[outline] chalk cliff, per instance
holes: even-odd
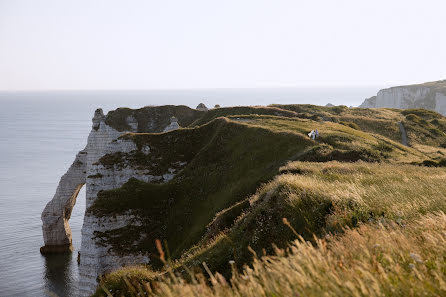
[[[80,257],[80,296],[88,296],[95,292],[99,275],[128,264],[150,263],[154,267],[161,265],[154,243],[156,239],[169,243],[170,256],[175,260],[194,250],[197,244],[206,244],[218,233],[231,227],[233,223],[251,204],[250,198],[262,183],[272,179],[289,160],[318,161],[336,160],[343,161],[375,161],[387,158],[400,158],[409,154],[412,160],[418,160],[420,153],[400,145],[400,132],[398,123],[406,118],[402,111],[355,109],[344,107],[317,107],[309,105],[278,105],[267,107],[239,107],[199,110],[181,106],[144,107],[136,110],[121,108],[104,115],[101,109],[96,110],[86,148],[78,153],[73,164],[61,179],[55,194],[42,213],[45,246],[41,248],[41,253],[64,252],[71,251],[71,233],[68,223],[79,189],[86,184],[86,211],[83,224]],[[236,249],[229,248],[220,250],[229,253],[215,258],[213,269],[227,266],[227,257],[253,258]],[[271,246],[269,240],[267,246],[257,245],[259,236],[277,234],[273,231],[252,233],[248,229],[239,229],[250,240],[246,244],[260,250]],[[436,133],[444,121],[439,114],[430,120],[431,126],[423,126],[424,132]],[[314,124],[323,132],[316,142],[305,134]],[[262,230],[274,223],[283,228],[281,217],[268,217]],[[410,142],[416,143],[417,138],[411,138],[411,127],[417,123],[408,121],[417,118],[413,114],[406,120]],[[442,138],[433,143],[437,146],[446,141]],[[377,148],[385,148],[385,153],[378,153]]]
[[[368,108],[397,108],[401,109],[414,108],[421,108],[433,110],[443,115],[446,115],[446,80],[443,81],[431,82],[420,84],[394,87],[386,89],[380,90],[377,95],[365,100],[359,107]]]
[[[66,252],[72,251],[72,236],[68,222],[78,194],[83,185],[86,185],[86,209],[92,205],[100,191],[108,190],[120,187],[130,179],[135,178],[142,181],[162,183],[172,179],[177,169],[169,168],[161,174],[153,175],[150,170],[138,168],[132,164],[122,164],[118,166],[105,166],[98,161],[105,155],[128,153],[138,151],[136,144],[131,141],[117,138],[127,132],[158,132],[175,130],[182,125],[187,126],[199,117],[203,112],[191,109],[185,106],[160,106],[158,107],[147,107],[135,110],[124,108],[109,112],[106,117],[101,109],[96,110],[92,119],[92,129],[88,137],[87,146],[77,154],[73,163],[66,173],[62,176],[53,199],[46,206],[41,216],[43,224],[42,228],[45,245],[41,249],[42,254]],[[82,239],[80,255],[80,296],[87,296],[94,292],[97,284],[97,277],[101,274],[112,269],[131,263],[145,263],[149,260],[142,254],[123,255],[117,256],[109,251],[109,246],[100,243],[97,234],[131,224],[138,224],[136,217],[131,214],[120,215],[112,217],[100,218],[87,211],[82,229]],[[143,154],[150,154],[150,146],[144,146],[138,150]]]

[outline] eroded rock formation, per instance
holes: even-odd
[[[177,118],[173,116],[170,120],[171,120],[170,124],[162,131],[165,132],[166,132],[178,129],[180,127],[178,123],[178,119]]]
[[[87,161],[87,151],[84,149],[78,153],[73,163],[68,170],[62,177],[60,181],[53,199],[46,205],[41,217],[43,224],[42,228],[45,246],[41,247],[42,254],[49,253],[54,253],[72,251],[72,235],[68,222],[78,194],[80,190],[86,181]]]
[[[203,111],[208,111],[208,110],[207,106],[203,103],[201,103],[197,105],[196,110]]]
[[[71,232],[68,222],[78,194],[83,185],[86,184],[86,212],[82,229],[82,239],[80,255],[79,280],[80,296],[90,296],[97,287],[97,277],[103,273],[127,264],[140,263],[148,263],[148,258],[144,255],[114,255],[109,246],[101,244],[98,234],[132,224],[137,224],[137,218],[131,214],[103,218],[95,216],[88,210],[95,200],[100,191],[119,188],[131,178],[160,183],[168,181],[174,177],[177,169],[170,168],[161,174],[152,174],[150,170],[132,166],[132,164],[123,164],[119,166],[106,166],[100,161],[102,157],[116,153],[131,153],[139,150],[147,156],[151,151],[149,144],[139,148],[131,141],[118,137],[129,132],[159,132],[177,129],[182,125],[187,126],[199,117],[203,113],[184,106],[162,106],[158,107],[146,107],[138,110],[120,109],[111,112],[105,117],[101,109],[96,110],[92,119],[92,129],[89,135],[86,148],[78,153],[73,163],[66,173],[62,176],[53,199],[48,203],[42,214],[42,227],[45,245],[41,249],[42,254],[72,251],[72,241]]]

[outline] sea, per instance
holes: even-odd
[[[363,100],[376,94],[381,86],[371,87],[318,87],[296,88],[246,89],[198,89],[176,90],[94,91],[0,91],[0,296],[25,296],[40,297],[44,296],[75,297],[78,291],[78,265],[76,259],[80,247],[81,231],[85,209],[85,188],[80,192],[69,223],[72,229],[74,250],[73,254],[44,256],[40,254],[39,249],[43,244],[41,214],[47,202],[51,200],[61,177],[72,163],[77,152],[85,147],[91,126],[91,119],[96,108],[101,107],[105,113],[119,107],[139,108],[150,105],[162,105],[171,104],[195,107],[202,102],[210,108],[217,104],[223,106],[283,104],[310,104],[323,105],[330,103],[337,105],[358,106]]]

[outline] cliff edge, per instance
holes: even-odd
[[[420,84],[393,87],[380,90],[377,95],[365,100],[359,107],[364,108],[389,108],[408,109],[421,108],[435,111],[443,115],[446,115],[446,80],[431,82]]]
[[[183,260],[192,265],[205,261],[213,271],[228,273],[228,258],[243,264],[253,259],[247,248],[252,247],[256,253],[271,252],[271,242],[283,247],[294,234],[284,231],[281,219],[285,210],[280,199],[269,200],[270,194],[265,194],[263,198],[278,205],[279,214],[252,221],[246,226],[236,222],[248,211],[255,212],[258,205],[252,198],[264,184],[281,174],[304,172],[300,169],[283,171],[289,161],[320,162],[332,161],[349,162],[393,162],[420,163],[426,160],[436,165],[444,153],[446,119],[435,112],[423,110],[389,110],[303,105],[275,105],[254,107],[243,106],[205,110],[192,109],[185,106],[156,106],[137,109],[120,108],[105,115],[100,108],[94,112],[92,128],[85,149],[78,153],[73,164],[61,179],[55,194],[42,213],[44,244],[41,253],[67,252],[71,250],[71,233],[68,223],[78,192],[85,183],[86,189],[86,210],[82,232],[79,273],[80,296],[88,296],[95,291],[100,276],[123,266],[134,264],[148,264],[155,269],[161,265],[154,242],[158,239],[169,244],[170,257],[174,260]],[[234,247],[224,242],[217,244],[214,240],[220,233],[234,230],[233,241],[239,244]],[[315,225],[299,227],[303,236],[309,237],[323,227],[318,219]],[[330,204],[310,204],[325,216],[330,214]],[[401,123],[406,127],[409,147],[402,144]],[[321,136],[313,140],[306,134],[317,127]]]
[[[113,189],[121,186],[132,177],[145,181],[155,181],[162,182],[170,178],[170,172],[156,176],[150,175],[147,171],[125,168],[109,174],[103,171],[98,161],[106,154],[117,152],[123,153],[136,148],[135,144],[118,139],[118,137],[126,133],[137,132],[159,133],[165,130],[172,130],[188,125],[201,116],[203,112],[184,106],[150,106],[134,110],[126,108],[121,108],[104,115],[102,109],[97,109],[92,119],[92,129],[89,135],[86,147],[76,155],[75,160],[66,173],[62,176],[53,198],[46,206],[41,215],[43,236],[45,245],[40,248],[41,254],[72,252],[72,237],[70,227],[68,222],[78,194],[81,188],[86,185],[86,202],[87,210],[92,204],[100,191]],[[82,229],[82,240],[80,256],[80,294],[87,296],[95,289],[97,276],[107,270],[119,267],[127,263],[132,263],[136,260],[141,263],[147,262],[144,256],[132,255],[133,258],[108,256],[108,247],[97,245],[95,233],[128,224],[133,217],[124,215],[106,220],[86,215]],[[170,121],[174,117],[175,125]],[[150,152],[147,146],[145,153]]]

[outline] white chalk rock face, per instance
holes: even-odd
[[[425,98],[429,92],[429,88],[420,87],[420,88],[411,89],[400,87],[402,88],[394,88],[382,90],[379,91],[376,97],[376,106],[382,106],[386,105],[387,107],[394,108],[410,108],[415,105],[416,102]]]
[[[87,208],[92,204],[99,190],[120,187],[129,177],[117,177],[107,181],[103,187],[97,186],[93,175],[100,173],[96,165],[100,158],[108,152],[120,150],[126,152],[136,149],[135,144],[116,139],[125,132],[119,132],[105,123],[105,117],[101,109],[97,109],[92,120],[93,124],[88,139],[86,148],[78,153],[75,160],[67,172],[62,176],[53,199],[47,204],[41,216],[43,224],[42,228],[45,245],[41,249],[42,254],[72,251],[72,239],[71,232],[68,222],[78,194],[83,185],[86,184],[86,204]],[[94,238],[94,231],[100,231],[109,228],[116,228],[129,222],[125,217],[118,217],[112,222],[105,222],[95,217],[85,216],[82,230],[81,261],[80,291],[82,295],[87,296],[93,293],[97,285],[96,280],[97,276],[108,268],[107,263],[116,263],[113,265],[122,265],[131,259],[124,257],[118,259],[112,256],[107,258],[107,248],[96,245]]]
[[[436,93],[435,100],[435,105],[436,103],[435,110],[435,111],[443,115],[446,115],[446,94],[438,93]]]
[[[71,232],[68,223],[78,193],[82,186],[86,184],[86,212],[82,229],[82,239],[80,253],[79,280],[79,296],[90,296],[96,289],[98,276],[117,268],[130,264],[143,263],[148,263],[149,258],[143,254],[114,255],[110,246],[95,235],[99,232],[105,232],[121,228],[130,224],[137,224],[139,219],[129,212],[122,215],[97,217],[89,208],[94,204],[99,192],[118,188],[125,184],[131,177],[143,181],[161,183],[171,180],[177,173],[177,169],[170,169],[163,174],[153,175],[148,168],[133,165],[125,160],[119,164],[102,165],[101,158],[109,154],[131,154],[140,149],[143,154],[147,155],[151,154],[151,148],[147,143],[139,149],[130,138],[120,138],[120,136],[131,131],[119,131],[106,124],[106,118],[101,109],[97,109],[92,120],[93,124],[88,139],[86,148],[78,153],[74,162],[67,172],[61,179],[53,198],[47,205],[42,213],[43,231],[45,246],[41,248],[43,253],[72,251]],[[134,117],[127,117],[125,120],[133,132],[137,130],[138,124]],[[171,117],[171,123],[164,131],[179,129],[178,121],[175,117]]]
[[[135,117],[131,116],[128,116],[126,119],[127,124],[131,127],[132,131],[135,131],[136,132],[138,128],[138,123]]]
[[[77,154],[75,160],[66,173],[62,176],[53,199],[47,204],[41,216],[43,224],[42,227],[45,246],[41,247],[42,254],[51,253],[65,252],[72,250],[72,236],[68,221],[70,218],[72,210],[75,204],[78,193],[86,181],[87,161],[87,152],[85,149]]]
[[[87,211],[84,220],[84,224],[82,230],[82,240],[80,256],[80,265],[79,269],[80,277],[80,282],[79,287],[81,296],[89,296],[94,292],[97,286],[96,278],[100,275],[128,264],[146,263],[150,262],[148,256],[143,254],[121,255],[116,255],[111,252],[111,247],[104,244],[95,236],[95,232],[104,232],[121,228],[130,224],[135,224],[137,218],[130,213],[126,214],[127,215],[98,217]],[[134,178],[147,182],[165,182],[173,178],[175,174],[169,170],[169,177],[159,176],[152,175],[150,171],[146,169],[133,166],[129,164],[112,165],[106,166],[96,161],[91,164],[88,169],[86,196],[87,203],[87,209],[92,206],[100,191],[115,189],[120,187],[126,183],[130,178]],[[121,138],[110,141],[103,150],[103,155],[118,153],[132,153],[138,149],[134,142],[130,140]],[[150,147],[145,146],[141,149],[144,154],[150,154]]]
[[[171,117],[171,121],[169,125],[162,131],[165,132],[166,132],[174,130],[181,128],[180,127],[178,123],[178,119],[175,117]]]
[[[439,82],[424,83],[424,84],[396,87],[380,90],[377,95],[365,100],[359,107],[366,108],[396,108],[400,109],[417,108],[421,108],[433,110],[443,115],[446,115],[446,81],[437,81]]]

